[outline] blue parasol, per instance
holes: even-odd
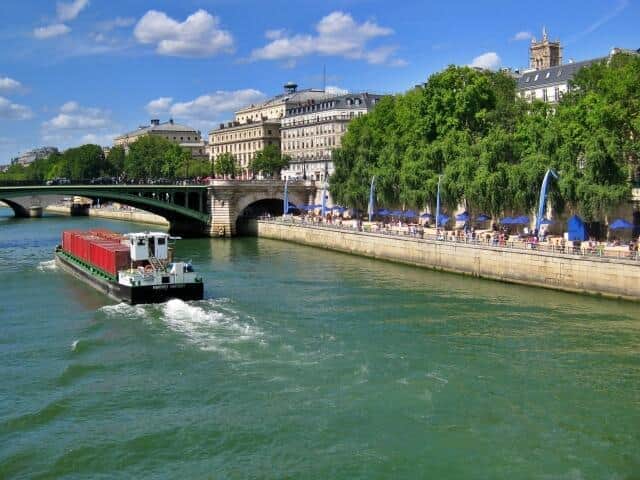
[[[481,214],[476,217],[476,221],[480,222],[484,222],[490,220],[490,218],[488,215],[484,214]]]
[[[609,225],[609,229],[613,230],[622,229],[628,229],[633,227],[633,225],[625,220],[623,219],[616,219],[614,222]]]

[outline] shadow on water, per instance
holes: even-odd
[[[244,238],[231,240],[216,240],[207,241],[213,268],[235,269],[239,260],[253,259],[257,264],[264,264],[263,268],[253,264],[256,275],[267,274],[262,280],[269,280],[272,287],[280,285],[284,288],[289,288],[303,296],[311,291],[318,296],[319,301],[340,297],[340,289],[352,287],[360,290],[362,295],[393,300],[402,299],[422,305],[427,298],[430,306],[445,310],[454,309],[459,312],[491,309],[512,312],[543,312],[552,311],[572,316],[581,315],[588,318],[593,311],[601,318],[604,303],[607,318],[640,319],[640,315],[632,302],[549,290],[537,287],[530,287],[410,266],[268,239]]]

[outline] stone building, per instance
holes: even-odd
[[[531,38],[531,43],[529,49],[529,69],[540,70],[562,65],[562,48],[559,40],[554,41],[550,41],[548,35],[546,28],[543,27],[542,40],[537,42],[535,38]]]
[[[49,157],[52,153],[58,153],[58,149],[55,147],[39,147],[26,151],[22,153],[16,158],[12,159],[11,164],[18,164],[23,166],[27,166],[31,164],[37,160]]]
[[[572,80],[580,69],[598,62],[606,62],[614,55],[618,53],[625,53],[638,54],[638,51],[618,48],[611,49],[610,55],[577,62],[571,60],[567,63],[563,64],[562,46],[559,40],[549,41],[547,30],[543,28],[543,36],[541,41],[532,40],[529,49],[529,68],[516,73],[518,95],[528,101],[540,100],[549,103],[557,103],[570,88]]]
[[[258,104],[253,104],[237,111],[232,122],[223,123],[216,129],[209,132],[209,143],[208,152],[210,160],[214,162],[222,154],[228,152],[233,154],[241,176],[250,176],[249,165],[256,153],[268,145],[276,145],[280,148],[280,123],[288,109],[314,101],[318,101],[326,96],[324,90],[312,89],[298,90],[295,83],[286,83],[283,93]]]
[[[256,153],[268,145],[275,145],[280,147],[280,121],[276,119],[253,120],[249,119],[242,123],[237,121],[220,124],[218,128],[209,133],[209,148],[211,160],[215,161],[222,153],[230,153],[234,156],[240,176],[245,177],[250,176],[249,165]]]
[[[123,146],[127,153],[130,145],[142,137],[148,135],[162,137],[174,143],[178,144],[183,148],[191,152],[193,158],[200,159],[207,159],[206,145],[201,137],[201,133],[193,128],[175,123],[172,118],[167,122],[162,123],[157,119],[152,119],[149,125],[141,126],[136,130],[124,134],[119,136],[114,139],[114,146]]]
[[[281,133],[282,152],[292,158],[289,168],[281,173],[283,178],[305,178],[311,180],[323,180],[333,173],[332,150],[340,146],[342,137],[346,131],[348,123],[353,119],[368,113],[382,96],[366,93],[357,93],[331,97],[288,108],[285,116],[282,120]]]

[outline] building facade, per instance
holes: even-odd
[[[251,120],[241,123],[237,121],[221,124],[209,134],[209,149],[211,160],[215,162],[218,157],[225,153],[231,153],[234,157],[240,177],[246,177],[250,176],[249,166],[256,153],[269,145],[275,145],[280,147],[280,121],[275,119],[266,119],[255,121]]]
[[[167,122],[162,123],[157,119],[152,119],[149,126],[140,126],[137,130],[129,132],[119,136],[114,139],[114,146],[122,146],[127,153],[130,145],[144,136],[149,135],[162,137],[174,143],[178,144],[183,148],[191,152],[193,158],[200,159],[207,159],[206,144],[202,139],[200,132],[190,127],[175,123],[172,118]]]
[[[58,153],[58,149],[55,147],[41,147],[29,150],[22,153],[16,158],[12,159],[11,164],[18,164],[23,166],[27,166],[31,164],[37,160],[49,157],[51,154]]]
[[[606,61],[607,57],[577,62],[573,62],[539,70],[532,70],[523,72],[517,79],[517,92],[520,97],[530,102],[536,100],[540,100],[547,103],[555,103],[559,102],[563,95],[569,91],[571,81],[580,69],[600,61]]]
[[[554,41],[550,41],[546,30],[543,26],[542,40],[537,42],[535,38],[532,38],[529,50],[529,68],[535,70],[541,70],[562,65],[562,47],[559,40]]]
[[[367,93],[359,93],[336,96],[288,108],[282,121],[281,130],[282,153],[291,157],[290,167],[282,172],[282,178],[302,178],[312,180],[323,180],[333,174],[332,150],[341,146],[342,137],[346,131],[348,123],[355,118],[367,114],[381,98],[381,96]]]
[[[256,153],[268,145],[274,145],[281,146],[280,135],[280,124],[288,109],[311,102],[318,101],[326,96],[325,90],[310,89],[298,90],[296,84],[287,82],[284,86],[284,93],[263,102],[246,107],[235,112],[234,121],[220,124],[218,128],[209,132],[209,141],[208,152],[210,160],[215,163],[216,159],[223,153],[230,153],[234,156],[239,173],[242,178],[250,176],[249,166]]]
[[[562,46],[559,40],[550,41],[546,29],[543,29],[543,36],[541,41],[531,40],[529,48],[529,68],[516,74],[517,84],[517,95],[529,102],[537,100],[553,104],[559,102],[563,95],[571,89],[571,82],[577,73],[583,68],[599,62],[607,62],[614,54],[621,53],[639,54],[637,50],[628,50],[617,48],[612,49],[609,55],[602,57],[576,62],[571,60],[567,63],[563,64]]]

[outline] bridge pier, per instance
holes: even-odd
[[[280,179],[239,182],[232,180],[214,180],[207,190],[208,197],[207,208],[209,216],[208,235],[212,237],[232,237],[239,234],[237,222],[248,207],[265,200],[275,202],[281,215],[283,209],[282,204],[284,193],[284,184]],[[290,204],[298,205],[313,202],[316,189],[315,185],[310,182],[295,182],[289,184],[288,196]]]
[[[31,218],[39,218],[43,216],[43,207],[39,205],[34,205],[29,208],[28,215]]]
[[[215,191],[210,187],[208,201],[209,207],[210,221],[208,235],[212,237],[230,237],[236,235],[236,224],[235,220],[237,216],[235,209],[235,201],[233,192]]]

